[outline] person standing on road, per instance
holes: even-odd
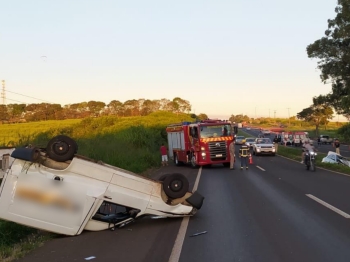
[[[335,147],[336,151],[336,153],[340,155],[340,143],[338,139],[335,139],[334,144],[333,142],[333,147]]]
[[[162,166],[168,165],[168,160],[167,149],[165,145],[164,144],[163,142],[160,148],[161,155],[162,159]]]
[[[233,139],[230,145],[229,145],[230,161],[230,169],[232,170],[234,169],[235,159],[235,141],[233,136]]]
[[[273,140],[274,146],[275,148],[275,152],[276,154],[278,150],[278,146],[279,140],[276,134]]]
[[[242,145],[241,146],[239,150],[239,154],[241,165],[240,169],[242,170],[243,168],[243,163],[245,166],[247,170],[248,168],[247,163],[247,159],[250,155],[250,151],[248,146],[244,144]]]

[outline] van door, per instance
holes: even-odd
[[[1,218],[32,227],[52,232],[69,235],[75,235],[86,220],[86,216],[95,202],[96,198],[87,194],[89,184],[77,177],[66,175],[56,175],[46,168],[42,168],[37,164],[20,160],[15,160],[11,168],[5,177],[0,192],[0,218]]]

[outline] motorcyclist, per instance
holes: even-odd
[[[315,150],[314,146],[310,144],[308,140],[305,140],[303,145],[302,148],[301,163],[303,164],[305,161],[305,152],[308,151],[315,151]]]

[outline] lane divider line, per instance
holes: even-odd
[[[305,195],[312,199],[328,208],[342,216],[346,218],[350,218],[350,215],[335,207],[314,196],[310,194],[307,194]]]
[[[171,262],[178,262],[180,258],[182,248],[187,230],[187,229],[189,222],[189,218],[191,217],[184,217],[181,223],[180,228],[175,241],[170,257],[168,261]],[[202,166],[201,166],[197,175],[197,177],[194,186],[193,191],[196,191],[198,187],[199,181],[201,176]]]
[[[263,171],[267,171],[266,170],[260,167],[261,166],[255,166],[258,168]]]

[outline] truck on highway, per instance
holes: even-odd
[[[237,131],[237,126],[232,126],[231,123],[226,120],[204,120],[199,122],[185,122],[168,125],[166,129],[168,141],[169,152],[169,156],[174,159],[176,165],[186,164],[188,163],[195,168],[199,166],[214,164],[223,164],[225,167],[230,165],[229,145],[234,142],[235,134]]]

